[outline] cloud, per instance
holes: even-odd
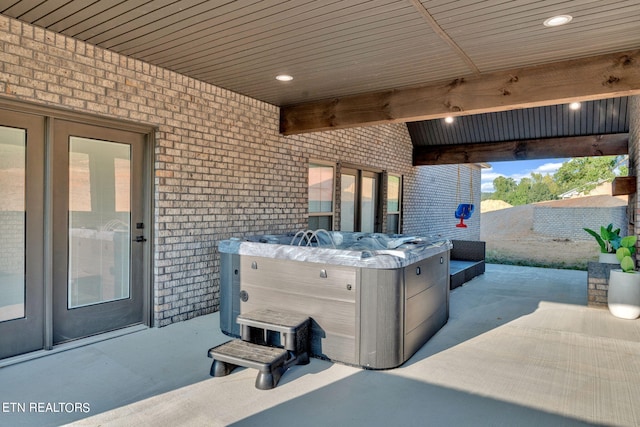
[[[531,178],[531,172],[526,172],[522,173],[515,173],[510,175],[510,176],[508,177],[513,179],[518,183],[524,178]]]
[[[536,173],[540,173],[544,175],[549,174],[553,175],[557,172],[559,168],[564,164],[562,163],[546,163],[538,167],[533,171],[532,172]]]
[[[493,182],[496,178],[501,176],[503,177],[506,175],[499,173],[493,172],[493,167],[486,169],[482,169],[481,174],[481,192],[494,192],[495,190],[493,186]]]
[[[490,183],[481,183],[481,192],[485,193],[486,192],[494,192],[495,190],[492,182],[488,182]]]
[[[505,175],[500,173],[488,172],[485,173],[484,170],[481,175],[481,181],[484,182],[491,182],[498,177],[504,177]]]

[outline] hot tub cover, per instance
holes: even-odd
[[[368,268],[385,269],[401,268],[431,256],[451,250],[453,244],[448,240],[434,240],[424,237],[398,234],[331,232],[320,230],[304,232],[313,234],[312,238],[301,237],[300,233],[276,235],[261,235],[242,238],[233,238],[219,242],[218,246],[219,252],[234,254],[320,263]]]

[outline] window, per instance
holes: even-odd
[[[340,215],[340,230],[345,231],[349,231],[376,232],[380,231],[379,216],[379,204],[378,200],[379,188],[379,173],[364,170],[343,168],[341,172]]]
[[[309,228],[314,230],[319,229],[333,230],[334,188],[334,167],[332,166],[315,163],[309,163],[309,170],[308,192],[309,196]]]
[[[0,322],[25,317],[25,285],[26,243],[25,239],[26,223],[26,190],[27,142],[27,130],[0,126],[0,184],[0,237],[0,301]]]
[[[356,201],[357,193],[356,189],[357,181],[357,175],[349,173],[345,170],[343,170],[341,176],[341,194],[340,217],[340,230],[345,231],[355,231],[356,227]]]
[[[381,171],[366,170],[355,167],[341,167],[339,184],[339,226],[341,231],[354,232],[384,232],[392,234],[400,233],[401,227],[401,211],[402,177],[398,175],[387,175]],[[309,217],[308,224],[310,229],[321,229],[332,230],[334,222],[334,193],[336,189],[335,172],[335,166],[312,161],[309,165],[308,187],[309,201]],[[383,193],[382,184],[387,179],[387,192]],[[386,219],[383,210],[386,197]]]
[[[402,180],[400,176],[392,175],[388,175],[387,180],[387,219],[386,232],[390,234],[400,233],[401,227],[401,204],[402,184]]]

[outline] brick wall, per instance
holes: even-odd
[[[611,223],[617,228],[621,229],[621,235],[627,235],[627,206],[609,207],[562,208],[556,207],[535,206],[533,212],[533,230],[535,233],[549,236],[569,238],[575,240],[593,240],[582,228],[589,228],[599,233],[600,227],[605,226]]]
[[[0,92],[3,97],[109,118],[147,124],[155,128],[154,167],[154,324],[161,326],[217,310],[219,258],[216,249],[218,240],[249,234],[286,232],[305,228],[307,223],[307,165],[310,160],[343,162],[382,169],[404,176],[404,200],[405,232],[418,234],[442,234],[446,237],[469,238],[479,237],[479,211],[470,223],[470,229],[455,229],[453,219],[455,187],[456,167],[412,168],[411,141],[405,125],[399,124],[289,136],[279,135],[279,109],[274,106],[48,31],[0,15]],[[468,168],[461,167],[463,194],[467,194]],[[474,182],[478,183],[476,200],[479,205],[479,171],[474,170]]]
[[[411,186],[406,192],[414,196],[405,203],[405,215],[404,219],[405,231],[409,233],[420,233],[437,238],[468,240],[480,240],[480,208],[481,196],[480,183],[481,177],[479,168],[474,166],[461,165],[459,171],[457,165],[442,165],[440,166],[422,166],[417,169],[416,178],[406,185]],[[460,222],[453,216],[459,203],[471,203],[475,204],[475,210],[470,219],[464,221],[468,228],[459,228],[455,226]],[[470,193],[470,185],[474,187]]]
[[[608,296],[608,284],[610,272],[612,268],[620,268],[615,264],[603,264],[590,262],[588,266],[588,284],[587,293],[589,306],[600,307],[606,307]],[[630,97],[628,110],[630,119],[629,134],[629,176],[640,176],[638,169],[640,162],[640,97],[637,96]],[[637,226],[636,221],[640,208],[636,191],[636,193],[629,195],[628,214],[628,235],[640,235],[640,230]],[[636,249],[640,248],[640,243],[636,243]],[[637,250],[636,255],[636,265],[639,254]]]
[[[608,300],[608,293],[610,273],[612,269],[619,268],[619,265],[615,264],[608,264],[597,262],[588,262],[587,286],[588,306],[595,307],[606,308]]]

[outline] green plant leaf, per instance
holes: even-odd
[[[629,236],[627,236],[621,239],[620,244],[622,247],[629,248],[634,248],[637,241],[637,236],[633,235]]]
[[[628,257],[630,257],[631,253],[629,249],[625,247],[620,247],[616,252],[616,257],[618,260],[618,261],[622,262],[623,258]]]
[[[601,251],[601,253],[607,253],[607,248],[605,243],[599,234],[597,233],[593,230],[586,228],[584,228],[585,231],[596,239],[597,242],[600,247]]]
[[[602,226],[601,225],[600,234],[603,240],[608,241],[606,240],[610,240],[612,234],[611,229],[612,224],[610,224],[609,227],[606,228]]]
[[[617,250],[620,246],[621,248],[621,237],[619,236],[615,236],[615,237],[610,239],[610,244],[613,251]]]
[[[629,256],[625,256],[621,261],[621,267],[624,272],[631,272],[635,271],[635,263],[631,257]]]

